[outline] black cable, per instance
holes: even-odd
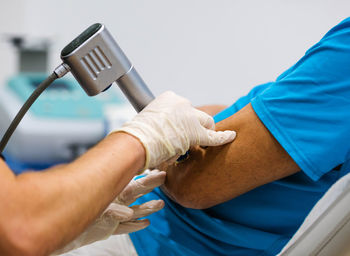
[[[34,91],[27,100],[21,108],[11,123],[9,127],[3,137],[0,143],[0,154],[2,153],[10,138],[20,122],[28,110],[35,101],[41,94],[52,82],[58,78],[56,74],[54,73],[53,73],[45,79]]]

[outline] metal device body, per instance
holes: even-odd
[[[98,94],[107,89],[115,80],[137,112],[141,111],[148,103],[154,99],[153,95],[121,49],[104,25],[98,23],[91,26],[68,45],[63,50],[61,54],[61,58],[65,64],[69,66],[72,73],[81,86],[90,97]]]
[[[116,81],[118,85],[122,91],[126,96],[137,112],[139,112],[146,106],[154,99],[153,95],[142,79],[137,72],[133,66],[127,73],[122,76]]]

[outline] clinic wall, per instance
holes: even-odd
[[[52,69],[59,64],[59,53],[63,46],[89,25],[95,22],[105,23],[155,94],[168,90],[173,90],[191,99],[195,105],[210,103],[229,104],[257,84],[270,81],[300,58],[309,47],[323,36],[328,29],[349,15],[350,1],[346,0],[214,0],[179,0],[175,1],[153,0],[117,0],[113,1],[105,0],[94,1],[80,0],[63,0],[59,1],[37,0],[14,0],[2,2],[5,7],[0,9],[0,34],[13,33],[23,34],[33,37],[46,37],[52,40],[50,65]],[[5,79],[16,71],[15,51],[1,37],[0,52],[2,59],[0,65],[0,80],[3,84]]]

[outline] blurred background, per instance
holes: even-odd
[[[273,80],[281,73],[292,65],[331,28],[349,15],[350,1],[344,0],[190,0],[167,1],[163,0],[118,0],[110,1],[64,0],[58,1],[36,0],[12,0],[3,2],[0,12],[0,88],[10,85],[10,78],[17,78],[24,69],[44,69],[49,72],[61,63],[59,58],[61,49],[91,24],[98,22],[105,24],[155,95],[167,90],[171,90],[190,99],[194,105],[213,104],[231,104],[255,85]],[[44,104],[42,109],[38,104],[37,116],[32,113],[24,119],[19,129],[23,128],[21,137],[17,130],[9,145],[11,155],[23,162],[33,161],[40,162],[40,157],[46,158],[46,162],[60,161],[78,154],[80,144],[89,145],[94,143],[106,133],[105,114],[96,114],[99,118],[99,123],[96,128],[73,115],[67,112],[54,114],[50,112],[51,105],[57,105],[53,99],[58,94],[54,92],[50,102]],[[8,110],[0,104],[0,124],[6,124],[0,129],[2,133],[10,121],[12,113],[6,120],[5,115],[17,106]],[[41,155],[34,157],[32,148],[27,148],[22,154],[18,154],[18,148],[41,143],[45,146],[40,151]],[[56,156],[51,159],[49,155],[44,157],[43,152],[62,141],[68,142],[55,149],[61,156]],[[127,111],[127,102],[114,108],[122,117]],[[6,94],[0,99],[0,103],[8,105],[12,98]],[[98,98],[84,99],[82,104],[96,104]],[[77,139],[87,127],[92,128],[81,140]],[[21,83],[15,79],[18,85],[15,94],[22,94]],[[69,89],[64,96],[68,103],[72,101]],[[34,121],[40,119],[41,124],[25,121],[31,117]],[[79,113],[87,114],[88,110],[76,108]],[[45,127],[37,136],[32,135],[38,132],[38,126]],[[60,126],[69,119],[71,126]],[[25,53],[21,52],[21,47],[30,51]],[[108,103],[106,99],[100,98],[101,103]],[[76,100],[82,96],[76,91]],[[114,100],[113,95],[109,98],[109,102]],[[31,136],[32,141],[25,140]],[[43,95],[42,99],[50,100]],[[45,107],[47,112],[41,113]],[[44,145],[45,141],[52,143]]]
[[[45,38],[50,41],[49,62],[49,71],[60,63],[59,55],[62,48],[92,23],[97,22],[104,23],[115,37],[121,47],[154,93],[158,94],[165,90],[172,90],[187,97],[195,104],[220,103],[229,104],[255,85],[272,80],[301,57],[306,50],[315,43],[333,26],[349,15],[350,1],[346,0],[218,0],[179,0],[175,1],[153,0],[101,0],[97,1],[75,0],[48,1],[44,0],[12,0],[3,2],[0,12],[0,33],[1,37],[0,48],[0,80],[3,84],[7,78],[16,72],[17,59],[15,49],[4,39],[4,35],[21,35],[30,38]]]

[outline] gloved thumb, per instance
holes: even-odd
[[[142,196],[147,193],[151,192],[154,188],[164,184],[166,173],[158,170],[152,170],[146,176],[136,180],[132,180],[126,187],[119,195],[115,200],[114,202],[119,204],[128,205],[132,203],[138,198]]]
[[[233,141],[234,140],[236,136],[236,132],[227,130],[228,131],[220,131],[206,130],[206,136],[200,140],[200,146],[218,146],[226,144]]]
[[[201,125],[207,129],[214,130],[215,128],[215,123],[213,117],[212,117],[204,112],[197,109],[194,109],[194,110]]]

